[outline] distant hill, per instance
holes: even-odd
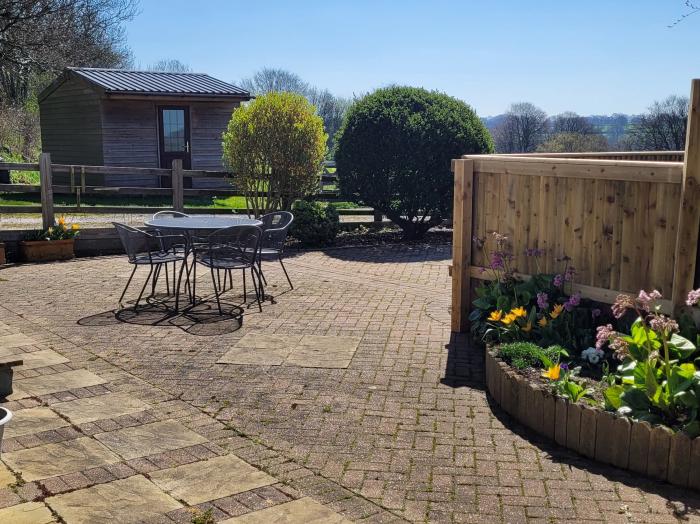
[[[598,131],[606,137],[611,146],[616,145],[619,141],[639,117],[636,115],[631,115],[619,113],[609,115],[590,115],[585,117]],[[506,114],[498,114],[500,115],[482,117],[482,121],[491,132],[504,120]]]

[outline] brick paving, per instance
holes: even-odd
[[[46,375],[84,369],[100,376],[106,383],[8,402],[14,411],[114,393],[129,394],[150,405],[143,411],[4,440],[4,453],[96,435],[161,421],[176,421],[206,439],[205,443],[105,465],[101,467],[16,485],[0,490],[0,507],[48,499],[55,495],[232,453],[274,477],[280,482],[200,505],[222,520],[308,496],[351,521],[392,522],[700,522],[700,495],[599,465],[537,439],[490,404],[483,388],[483,358],[464,338],[449,331],[449,246],[398,246],[302,252],[289,257],[286,263],[296,288],[290,292],[279,268],[271,263],[266,271],[276,303],[245,310],[242,324],[201,311],[170,319],[154,308],[136,315],[127,310],[116,316],[112,310],[130,271],[122,257],[83,259],[62,263],[5,267],[0,274],[0,335],[22,333],[37,343],[20,348],[26,352],[51,349],[69,359],[68,363],[16,372],[17,384]],[[359,344],[347,368],[330,369],[268,364],[223,364],[217,362],[247,334],[315,335],[359,338]],[[167,514],[168,521],[187,522],[191,514],[185,508]],[[234,291],[225,301],[239,302]],[[204,274],[200,290],[208,285]]]

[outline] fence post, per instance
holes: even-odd
[[[679,214],[675,253],[672,299],[674,314],[683,306],[686,294],[693,287],[698,251],[698,242],[700,223],[700,79],[694,79],[692,83],[688,118],[682,186],[681,204]]]
[[[184,212],[184,192],[183,169],[182,159],[174,159],[172,162],[172,205],[173,209],[180,212]]]
[[[44,231],[54,225],[53,191],[52,186],[52,174],[50,153],[42,153],[40,157],[40,187],[41,195],[42,217],[42,224]]]
[[[453,161],[454,181],[453,232],[452,252],[453,256],[452,267],[452,297],[451,330],[455,332],[465,332],[470,328],[468,319],[471,300],[470,291],[470,276],[472,237],[473,183],[474,178],[473,167],[473,159],[460,159]]]

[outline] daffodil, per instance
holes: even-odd
[[[538,322],[538,325],[541,327],[546,327],[548,323],[547,319],[546,317],[542,317]]]
[[[505,316],[505,317],[501,319],[501,322],[506,325],[509,325],[514,322],[517,318],[516,316],[511,313],[510,313]]]
[[[552,313],[551,311],[550,315],[552,319],[556,319],[563,311],[564,310],[564,306],[560,304],[556,304],[553,308]]]
[[[521,306],[520,307],[512,309],[510,314],[512,314],[519,318],[520,317],[525,317],[527,314],[525,309]]]
[[[495,310],[493,311],[492,311],[488,318],[488,320],[493,321],[500,321],[503,316],[503,312],[500,310]]]
[[[66,226],[65,225],[65,218],[66,217],[62,216],[58,219],[58,225],[62,227]]]
[[[529,320],[521,329],[525,332],[530,332],[532,329],[532,324]]]
[[[560,372],[561,368],[560,364],[556,364],[556,365],[549,367],[548,370],[543,373],[542,376],[551,380],[558,380],[560,376]]]
[[[79,230],[79,225],[77,223],[73,223],[71,227],[72,230]]]

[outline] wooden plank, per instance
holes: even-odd
[[[605,160],[511,157],[491,155],[468,156],[463,157],[474,160],[474,170],[480,172],[507,175],[552,176],[559,178],[572,178],[650,182],[680,184],[682,180],[682,165],[676,162],[661,162]]]
[[[453,261],[452,284],[452,306],[451,327],[453,332],[466,332],[469,328],[468,317],[471,303],[470,290],[470,278],[472,235],[473,181],[473,162],[468,160],[461,160],[454,163],[455,171],[454,203],[453,222]]]
[[[685,159],[682,178],[682,192],[675,249],[674,278],[672,294],[672,301],[676,311],[683,306],[686,293],[693,288],[698,249],[698,240],[700,224],[700,79],[696,79],[692,81],[686,140]]]
[[[55,164],[52,166],[54,173],[70,173],[70,168],[84,168],[86,174],[119,175],[161,176],[171,176],[171,169],[138,167],[106,166],[99,166],[63,164]]]
[[[42,227],[45,230],[54,225],[55,220],[53,204],[52,175],[51,157],[49,153],[42,153],[40,157],[40,175],[41,197],[42,219]]]
[[[180,212],[184,212],[184,195],[183,191],[184,187],[183,168],[182,159],[174,159],[172,162],[172,201],[173,209]]]
[[[4,162],[0,162],[0,170],[30,171],[39,171],[39,163],[22,163]]]

